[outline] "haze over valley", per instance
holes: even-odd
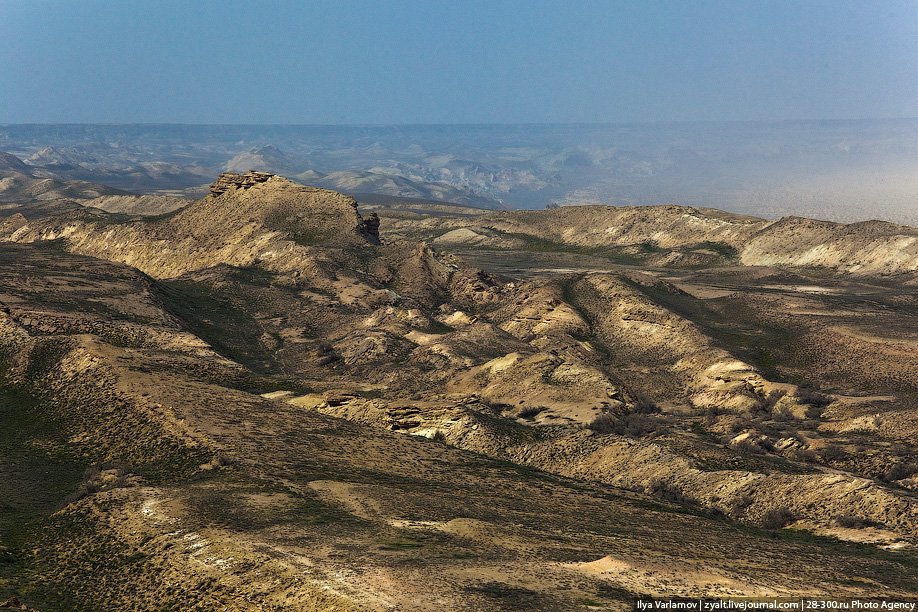
[[[324,611],[915,612],[918,595],[918,6],[910,0],[717,0],[574,3],[545,0],[436,2],[171,0],[0,2],[0,611]]]
[[[173,192],[196,196],[217,172],[257,170],[275,172],[304,183],[356,194],[376,194],[453,202],[491,208],[542,208],[551,204],[593,204],[638,205],[668,203],[711,207],[769,218],[796,215],[846,222],[876,219],[918,224],[918,120],[894,120],[574,125],[481,125],[328,127],[294,126],[46,125],[0,126],[0,149],[19,156],[34,172],[59,178],[96,182],[134,193]]]

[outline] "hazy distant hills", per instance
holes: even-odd
[[[13,211],[30,217],[77,210],[83,207],[96,208],[112,213],[146,216],[155,216],[168,213],[188,205],[191,201],[182,198],[160,195],[140,195],[132,194],[101,184],[64,178],[78,168],[67,161],[67,156],[47,147],[31,158],[29,164],[11,154],[0,152],[0,216]],[[34,164],[40,160],[48,164],[41,166]]]
[[[33,171],[64,179],[101,182],[126,191],[149,191],[180,186],[184,187],[198,184],[207,179],[204,171],[192,161],[186,162],[168,162],[133,152],[119,152],[115,146],[110,153],[98,155],[91,148],[77,147],[44,147],[25,158],[26,162]]]
[[[0,152],[0,172],[16,172],[24,174],[30,174],[32,169],[17,157],[8,153]]]
[[[107,195],[123,194],[123,192],[105,185],[76,180],[66,180],[42,168],[28,165],[16,156],[0,151],[0,202],[44,201],[67,198],[87,199]]]
[[[51,170],[67,172],[87,170],[82,164],[93,159],[79,155],[66,150],[62,150],[52,147],[45,147],[30,155],[26,160],[30,166],[42,167]]]
[[[296,162],[275,146],[270,145],[261,147],[255,147],[240,152],[230,159],[224,166],[224,170],[232,172],[245,172],[251,170],[267,171],[285,174],[294,174],[303,168],[297,168]]]
[[[918,225],[918,119],[816,122],[557,125],[296,126],[0,125],[0,148],[63,179],[99,182],[131,192],[175,191],[202,186],[219,171],[270,171],[343,191],[443,200],[508,208],[542,208],[550,203],[635,205],[667,203],[712,207],[769,218],[796,215],[848,222],[875,218]]]
[[[354,194],[372,194],[449,202],[486,207],[493,207],[497,204],[494,200],[476,195],[474,191],[455,187],[443,182],[430,182],[416,181],[397,174],[375,171],[355,171],[340,171],[324,174],[313,171],[308,171],[294,176],[302,182]]]
[[[276,146],[269,145],[247,149],[238,153],[223,166],[224,171],[243,172],[251,170],[267,171],[295,178],[303,183],[337,190],[352,194],[360,193],[451,202],[489,207],[493,207],[499,203],[490,198],[479,196],[471,189],[453,186],[447,182],[408,178],[400,173],[397,168],[371,168],[367,170],[338,170],[325,173],[314,170],[312,160],[308,157],[290,155]]]

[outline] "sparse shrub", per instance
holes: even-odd
[[[532,419],[542,412],[547,408],[543,407],[530,406],[532,407],[527,407],[521,410],[517,415],[518,418],[527,419]]]
[[[805,463],[816,463],[818,460],[816,453],[808,449],[803,449],[795,448],[787,451],[785,455],[787,458],[793,461]]]
[[[867,519],[850,514],[847,514],[836,517],[836,524],[841,527],[846,528],[858,529],[872,526],[876,523]]]
[[[762,523],[762,527],[766,529],[779,529],[784,527],[796,520],[795,516],[787,507],[779,507],[768,511],[763,518]]]
[[[618,419],[613,415],[609,413],[602,413],[593,419],[587,426],[588,429],[600,434],[609,434],[614,433],[618,424]]]
[[[4,564],[11,564],[16,562],[16,554],[12,550],[5,546],[0,545],[0,567]]]
[[[315,227],[301,216],[289,214],[286,210],[279,209],[267,215],[264,223],[271,229],[288,233],[291,239],[298,244],[305,246],[320,244],[332,238],[327,231],[323,232]]]
[[[791,421],[795,419],[795,416],[789,408],[785,406],[781,406],[773,409],[771,415],[773,419],[781,421]]]
[[[807,418],[816,419],[820,419],[826,407],[834,401],[833,397],[808,386],[798,387],[795,395],[800,403],[807,404],[807,408],[805,414]]]
[[[602,434],[615,434],[633,437],[639,437],[651,434],[661,434],[668,431],[661,419],[652,415],[643,413],[630,413],[620,416],[616,416],[610,413],[602,413],[586,426],[593,431]]]
[[[642,413],[633,413],[625,416],[620,422],[622,426],[622,434],[634,437],[638,437],[654,433],[659,434],[665,433],[667,429],[659,418]]]
[[[733,434],[737,434],[747,428],[747,423],[739,418],[737,418],[728,423],[727,431]]]
[[[83,481],[77,489],[66,499],[67,503],[72,503],[99,492],[100,488],[98,482],[101,476],[101,469],[97,466],[91,466],[84,471],[84,477]]]
[[[823,460],[827,462],[831,462],[840,460],[846,457],[846,453],[840,445],[836,444],[829,444],[820,451],[820,454]]]
[[[721,415],[722,411],[716,407],[707,407],[704,411],[704,415],[705,423],[710,426],[716,423],[717,417]]]
[[[763,454],[766,451],[758,444],[750,439],[744,439],[732,445],[733,448],[739,453],[743,455]]]
[[[208,462],[199,466],[203,470],[213,470],[228,466],[232,464],[232,460],[224,455],[218,453]]]
[[[633,412],[640,414],[656,414],[661,411],[658,405],[654,401],[644,394],[638,392],[633,394],[634,404]]]
[[[903,461],[894,465],[887,470],[882,478],[888,482],[892,482],[908,478],[918,473],[918,463],[908,462]]]
[[[35,378],[46,374],[58,365],[59,362],[64,358],[71,348],[70,341],[62,341],[57,337],[45,338],[37,342],[32,348],[29,354],[29,362],[25,373],[27,378]]]
[[[774,390],[760,400],[758,410],[767,414],[771,414],[777,403],[786,395],[786,391],[780,390]]]
[[[686,496],[678,487],[671,483],[661,479],[655,479],[649,483],[645,489],[646,493],[663,500],[674,503],[685,504],[692,504],[696,501]]]
[[[824,412],[824,407],[820,406],[808,405],[805,410],[804,415],[805,413],[806,418],[811,419],[817,420],[821,418]]]
[[[125,482],[125,477],[122,470],[115,468],[108,470],[104,470],[104,466],[98,465],[94,465],[87,468],[84,472],[83,481],[77,489],[65,499],[67,503],[72,503],[99,492],[103,490],[124,486]]]
[[[733,518],[738,518],[742,516],[748,508],[752,505],[754,501],[752,497],[748,495],[743,495],[732,500],[728,507],[729,516]]]
[[[541,601],[538,592],[522,587],[494,581],[476,584],[468,589],[490,600],[491,604],[489,608],[521,610],[533,610],[538,608]]]

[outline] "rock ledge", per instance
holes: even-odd
[[[218,178],[210,187],[210,193],[216,196],[218,196],[228,191],[238,189],[247,189],[257,184],[266,182],[276,175],[270,173],[251,171],[244,174],[233,173],[229,172],[221,174]]]

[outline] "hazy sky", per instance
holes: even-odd
[[[590,122],[918,117],[918,0],[853,2],[840,1],[681,1],[665,2],[458,0],[277,2],[36,0],[0,0],[0,123],[47,122],[311,123],[315,124],[392,123]]]

